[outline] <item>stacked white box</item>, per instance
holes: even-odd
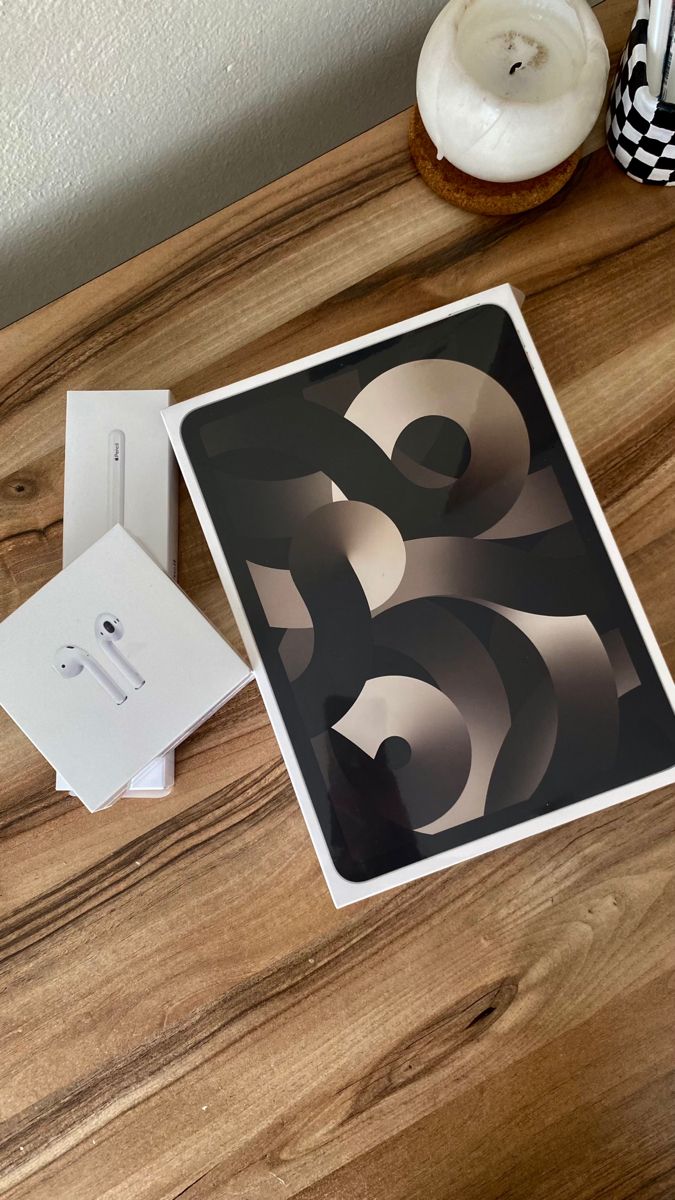
[[[63,536],[63,563],[64,569],[119,521],[174,582],[177,575],[177,539],[178,533],[177,478],[173,453],[160,414],[171,402],[171,391],[161,389],[125,391],[68,391],[67,404]],[[174,783],[174,755],[173,750],[150,763],[131,782],[127,794],[136,797],[155,797],[168,794]],[[56,790],[73,790],[63,776],[57,775]]]

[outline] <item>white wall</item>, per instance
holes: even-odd
[[[416,60],[426,31],[444,0],[190,0],[0,0],[0,326],[14,319],[403,108],[413,99]]]

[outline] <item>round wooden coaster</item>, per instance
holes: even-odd
[[[576,152],[553,169],[535,178],[507,183],[498,183],[479,179],[463,172],[444,159],[438,160],[436,149],[427,132],[416,105],[411,116],[409,128],[409,144],[412,158],[421,176],[430,188],[451,204],[471,212],[492,215],[516,214],[540,205],[559,191],[571,177],[580,159],[580,153]]]

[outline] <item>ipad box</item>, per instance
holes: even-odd
[[[425,313],[169,408],[163,416],[241,633],[332,897],[340,907],[675,781],[675,688],[560,409],[512,288],[505,285]]]
[[[0,703],[92,813],[113,804],[150,761],[160,759],[238,691],[252,676],[249,668],[182,592],[121,526],[115,526],[0,624]]]
[[[117,523],[122,524],[171,579],[176,580],[178,523],[177,478],[174,459],[160,414],[171,401],[171,392],[164,390],[96,391],[69,391],[67,398],[63,534],[63,564],[65,568]],[[150,763],[129,783],[128,795],[138,797],[156,797],[168,794],[174,783],[174,755],[172,750],[158,760]],[[69,781],[57,774],[56,789],[73,791]]]

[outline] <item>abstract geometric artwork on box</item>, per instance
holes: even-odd
[[[181,419],[180,436],[228,566],[335,867],[342,877],[357,883],[671,767],[675,759],[675,717],[512,319],[502,307],[488,303],[221,399],[202,402]]]

